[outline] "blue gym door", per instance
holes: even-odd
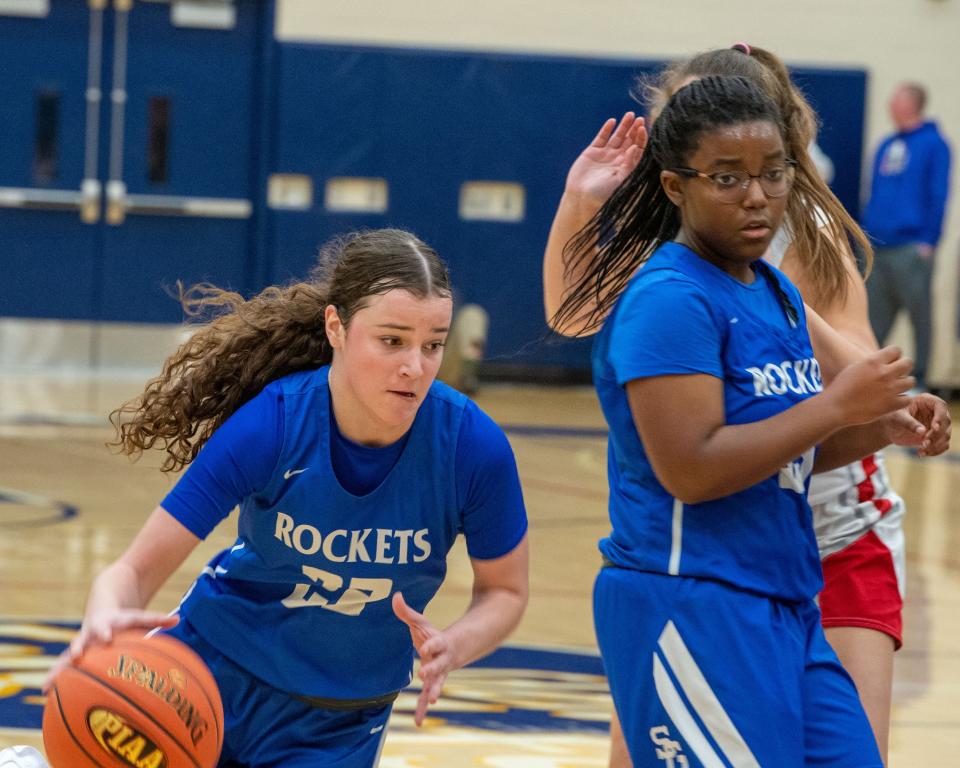
[[[258,0],[194,1],[190,0],[0,0],[0,125],[4,126],[4,149],[0,156],[0,230],[3,234],[4,279],[0,283],[0,316],[137,322],[177,322],[182,314],[170,294],[178,279],[188,283],[207,280],[244,291],[253,286],[252,223],[255,210],[254,136],[260,35],[273,33],[264,23],[271,4]]]

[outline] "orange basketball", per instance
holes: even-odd
[[[223,708],[216,682],[201,658],[183,643],[164,634],[145,638],[140,630],[117,633],[111,645],[90,647],[76,663],[58,672],[49,691],[43,717],[43,738],[48,760],[53,768],[215,768],[223,743]]]

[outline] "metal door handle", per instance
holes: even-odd
[[[0,187],[0,208],[40,209],[45,210],[79,210],[83,202],[82,192],[75,190],[44,189],[30,188]]]
[[[214,198],[190,196],[132,194],[124,196],[119,202],[127,214],[182,216],[191,217],[235,219],[246,219],[252,215],[252,204],[250,200],[235,198]]]

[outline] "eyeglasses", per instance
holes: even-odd
[[[675,167],[666,169],[691,178],[702,178],[710,180],[720,202],[733,204],[741,202],[745,197],[752,181],[757,179],[765,195],[772,198],[781,197],[788,193],[794,180],[797,161],[787,158],[782,163],[764,168],[760,174],[754,175],[744,170],[722,170],[710,174],[688,167]]]

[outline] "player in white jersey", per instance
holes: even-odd
[[[901,524],[903,502],[890,490],[881,457],[869,458],[813,481],[811,499],[826,582],[821,601],[827,635],[856,682],[884,757],[887,747],[894,647],[899,646],[903,551]],[[777,57],[763,50],[740,43],[732,48],[710,51],[667,68],[654,85],[646,85],[653,118],[668,97],[689,80],[712,74],[739,75],[760,83],[784,113],[790,150],[798,162],[795,196],[787,209],[787,222],[771,245],[771,251],[789,252],[782,268],[799,286],[808,305],[819,312],[857,349],[877,349],[866,318],[865,290],[845,242],[856,241],[869,259],[870,247],[863,234],[823,182],[808,151],[816,130],[816,117]],[[578,267],[565,265],[562,247],[595,212],[637,164],[646,142],[645,122],[628,112],[620,123],[610,120],[572,166],[544,257],[545,302],[548,317],[554,315],[564,294],[578,277]],[[620,768],[630,765],[614,716],[611,765]],[[583,331],[581,319],[575,318],[559,331],[570,334]],[[867,601],[863,587],[866,578],[874,591]],[[874,599],[879,588],[884,599]]]

